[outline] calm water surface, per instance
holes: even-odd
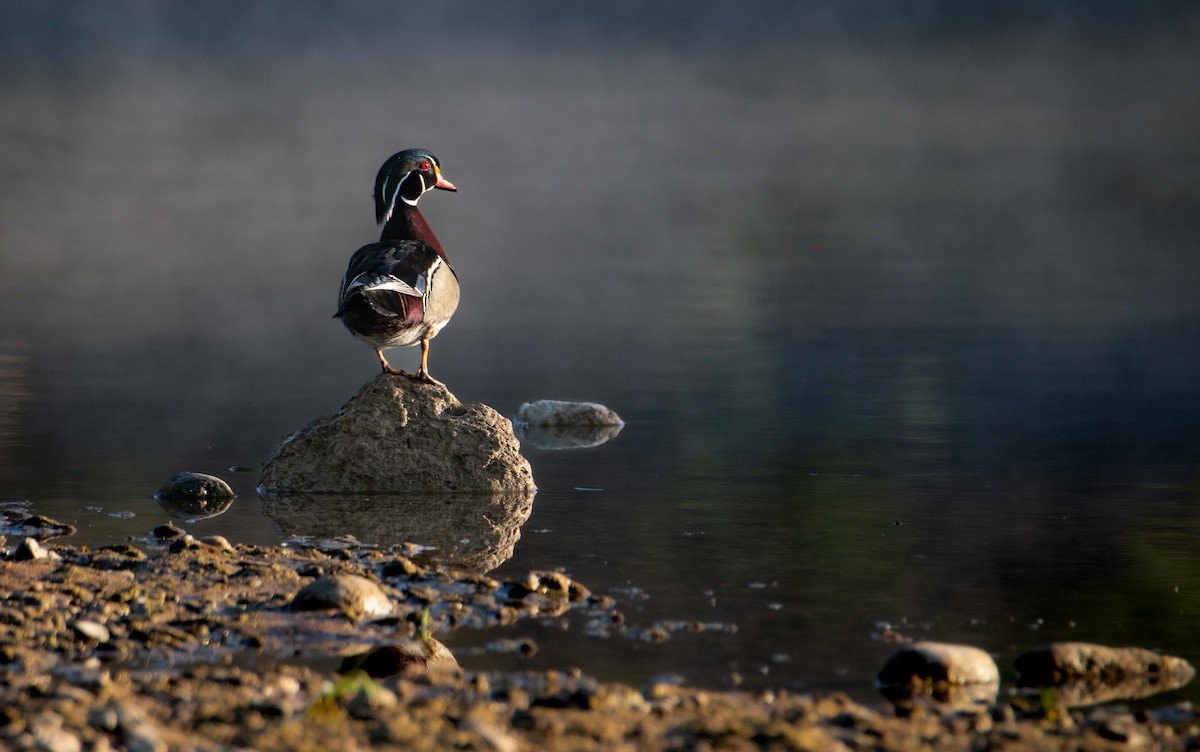
[[[431,350],[431,370],[465,401],[484,401],[511,416],[522,401],[545,398],[600,400],[628,421],[614,441],[582,452],[526,448],[540,489],[511,556],[493,576],[557,567],[615,598],[634,629],[677,620],[737,626],[653,643],[593,632],[580,618],[510,629],[540,644],[532,660],[472,652],[498,633],[443,635],[469,668],[580,667],[603,678],[642,682],[664,674],[719,687],[736,671],[749,687],[840,688],[864,698],[890,645],[878,637],[886,624],[908,637],[970,642],[994,653],[1007,677],[1015,654],[1053,638],[1142,645],[1200,661],[1194,626],[1200,607],[1200,149],[1194,54],[1166,30],[1137,30],[1114,46],[1062,30],[1013,32],[999,39],[891,45],[774,42],[738,56],[684,43],[529,49],[498,32],[488,45],[447,31],[444,60],[414,60],[401,76],[343,37],[207,57],[200,42],[172,58],[173,25],[154,18],[131,30],[103,26],[92,54],[8,53],[0,108],[0,382],[0,496],[80,527],[69,542],[96,546],[143,536],[167,517],[150,496],[176,470],[216,472],[240,494],[228,512],[187,528],[248,543],[279,543],[295,530],[266,514],[252,475],[227,470],[261,462],[280,437],[338,406],[376,372],[374,356],[331,319],[337,282],[351,251],[374,238],[368,187],[380,160],[402,147],[431,147],[461,192],[430,196],[421,204],[463,281],[463,305]],[[366,539],[381,518],[404,527],[393,506],[365,499],[345,529]]]

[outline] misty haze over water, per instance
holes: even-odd
[[[564,8],[552,3],[351,3],[329,6],[158,3],[0,5],[0,497],[81,527],[72,541],[96,546],[144,534],[164,517],[149,495],[176,470],[226,475],[240,495],[228,513],[188,528],[240,542],[277,543],[284,535],[255,497],[254,477],[225,470],[260,463],[280,437],[341,404],[377,371],[374,355],[330,317],[348,255],[376,237],[369,190],[380,162],[402,147],[431,148],[460,192],[430,196],[420,204],[461,278],[463,303],[431,349],[431,370],[465,401],[483,401],[511,416],[523,400],[589,399],[613,406],[629,424],[609,445],[579,453],[527,449],[540,490],[505,573],[561,567],[599,592],[636,587],[649,596],[626,609],[640,626],[662,619],[737,622],[739,634],[681,635],[660,646],[529,627],[542,647],[529,666],[579,666],[601,677],[637,681],[666,672],[714,687],[735,669],[753,686],[838,687],[865,693],[889,646],[872,637],[878,622],[907,620],[909,635],[974,643],[1004,658],[1052,638],[1145,645],[1198,660],[1192,617],[1200,607],[1200,471],[1200,99],[1196,99],[1198,15],[1189,4],[755,4],[702,3]],[[467,668],[506,668],[517,659],[483,655]],[[412,349],[388,355],[401,368],[416,364]],[[448,647],[487,638],[455,633]]]

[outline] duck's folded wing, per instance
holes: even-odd
[[[358,250],[352,258],[339,293],[339,315],[351,297],[360,296],[378,313],[411,318],[423,309],[424,298],[428,291],[428,281],[431,270],[440,264],[441,260],[433,249],[418,241],[396,241],[384,243],[373,243]]]

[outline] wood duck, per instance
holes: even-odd
[[[381,167],[375,180],[374,197],[377,223],[384,225],[379,242],[363,246],[352,256],[340,287],[338,309],[335,315],[353,334],[373,346],[384,372],[438,384],[428,373],[429,342],[448,323],[459,302],[459,283],[441,245],[417,207],[420,197],[433,188],[456,192],[456,187],[441,175],[439,160],[428,150],[412,149],[393,154]],[[421,345],[420,369],[414,374],[392,368],[383,355],[384,348]]]

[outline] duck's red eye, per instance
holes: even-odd
[[[419,168],[422,171],[429,171],[432,166],[430,161],[426,160],[420,163]]]

